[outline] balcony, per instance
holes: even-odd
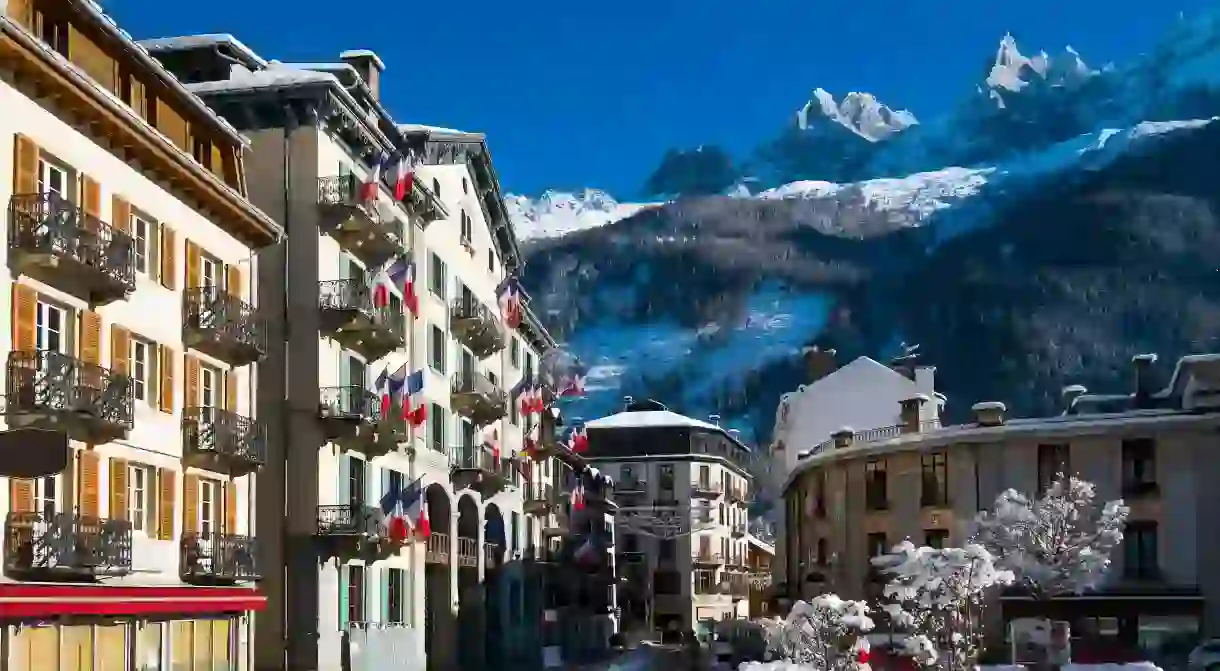
[[[417,178],[413,183],[409,193],[404,201],[413,212],[423,220],[425,225],[448,217],[448,211],[438,197]]]
[[[103,576],[124,576],[132,571],[132,525],[129,521],[82,516],[74,513],[45,514],[34,512],[11,512],[6,515],[5,532],[5,571],[9,576],[24,579],[46,579],[89,580]]]
[[[364,202],[360,197],[362,183],[354,174],[324,177],[319,179],[318,202],[321,229],[336,240],[341,247],[370,267],[382,265],[402,249],[402,244],[398,221],[392,217],[385,222],[377,209],[376,201]]]
[[[708,567],[713,566],[723,566],[725,562],[724,555],[717,551],[707,550],[701,549],[692,555],[692,563],[696,565]]]
[[[479,559],[478,552],[478,543],[477,539],[458,536],[457,554],[458,566],[462,568],[477,568]]]
[[[183,410],[183,430],[184,448],[183,461],[185,465],[239,477],[255,471],[266,462],[267,429],[265,424],[257,420],[228,411],[209,407],[188,407]]]
[[[327,439],[346,449],[358,451],[372,457],[385,455],[397,448],[396,434],[383,428],[393,424],[382,417],[382,400],[362,386],[351,385],[340,387],[324,387],[319,390],[319,416]]]
[[[126,437],[133,425],[134,396],[131,378],[111,371],[98,365],[84,362],[71,356],[51,351],[11,351],[8,358],[5,414],[10,428],[38,428],[62,431],[71,439],[89,443],[100,444]]]
[[[468,488],[477,491],[486,499],[507,488],[508,480],[500,460],[495,459],[490,449],[480,446],[459,446],[451,450],[451,476],[455,491]]]
[[[450,404],[456,413],[469,419],[477,426],[485,426],[504,417],[507,412],[507,393],[485,376],[476,372],[464,371],[454,376],[451,388]]]
[[[747,492],[747,488],[743,485],[729,487],[727,495],[730,501],[735,503],[744,504],[749,503],[749,497]]]
[[[437,532],[432,532],[426,541],[425,558],[425,564],[434,564],[448,566],[451,560],[450,557],[452,551],[450,538],[447,533]]]
[[[457,339],[469,348],[480,359],[485,358],[503,349],[506,345],[506,333],[499,316],[472,295],[466,294],[454,301],[451,307],[450,318],[450,330]]]
[[[134,243],[130,236],[81,211],[56,193],[13,195],[9,205],[9,263],[14,272],[28,275],[80,297],[96,306],[127,298],[135,290]]]
[[[746,522],[737,522],[731,525],[731,532],[734,537],[744,537],[748,532],[748,526]]]
[[[207,533],[189,533],[183,536],[181,543],[180,577],[185,582],[195,584],[229,584],[239,582],[254,582],[262,579],[261,567],[258,558],[258,546],[254,538],[247,536],[211,532]]]
[[[183,339],[185,345],[235,366],[247,365],[262,359],[268,348],[268,327],[266,322],[251,305],[214,287],[200,287],[187,290],[184,294],[184,308]]]
[[[318,505],[316,536],[332,556],[345,557],[385,558],[401,547],[401,543],[392,540],[388,537],[382,510],[378,507],[362,504]]]
[[[714,498],[719,497],[722,493],[722,486],[720,482],[716,482],[705,480],[698,480],[691,483],[691,494],[693,498]]]
[[[392,301],[388,306],[374,306],[373,292],[363,279],[345,279],[319,282],[319,304],[322,331],[345,348],[358,352],[369,360],[379,359],[394,350],[405,347],[405,317],[400,303]]]
[[[528,482],[523,495],[523,513],[530,515],[547,515],[557,506],[555,491],[551,485],[532,482]]]

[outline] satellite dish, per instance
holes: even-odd
[[[70,451],[66,432],[33,428],[19,428],[0,432],[0,477],[31,478],[51,476],[64,471],[68,466]]]

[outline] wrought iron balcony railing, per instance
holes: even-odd
[[[134,242],[131,236],[106,224],[84,212],[56,193],[14,194],[9,203],[9,245],[12,252],[11,263],[22,272],[40,275],[40,279],[67,280],[74,292],[101,304],[124,298],[135,290]]]
[[[7,392],[5,410],[11,426],[31,426],[66,430],[70,438],[88,442],[103,443],[125,436],[133,425],[134,396],[131,378],[111,371],[97,364],[86,363],[74,357],[54,351],[16,351],[9,353],[7,371]]]
[[[387,530],[384,513],[380,507],[363,504],[338,504],[334,505],[319,505],[317,511],[317,535],[327,537],[335,537],[356,536],[370,538],[383,538],[387,536]]]
[[[259,361],[268,351],[268,324],[253,306],[217,287],[196,287],[184,291],[185,317],[183,327],[185,344],[235,365],[242,365]]]
[[[232,473],[239,476],[251,472],[266,462],[267,429],[265,423],[230,411],[209,407],[188,407],[183,410],[183,427],[186,452],[184,459],[191,465],[223,473]]]
[[[719,481],[701,480],[696,480],[691,483],[692,494],[700,496],[715,497],[720,495],[723,490],[722,485]]]
[[[368,423],[377,423],[382,421],[382,408],[381,399],[362,386],[351,385],[339,387],[324,387],[319,389],[319,413],[322,418]]]
[[[362,197],[362,183],[355,175],[324,176],[319,179],[318,200],[323,228],[345,249],[372,267],[380,265],[400,251],[402,246],[402,226],[399,217],[381,215],[377,206],[380,188],[373,198],[367,200]]]
[[[469,347],[476,356],[484,358],[505,347],[507,338],[504,326],[496,314],[473,295],[467,294],[454,300],[451,306],[450,319],[451,330],[458,339]]]
[[[323,280],[319,285],[319,308],[322,312],[322,328],[343,345],[359,352],[370,358],[377,358],[405,344],[405,325],[406,321],[401,302],[387,297],[386,305],[380,305],[374,299],[374,291],[364,279]]]
[[[9,512],[5,518],[5,571],[11,575],[35,577],[42,575],[116,576],[130,573],[132,566],[132,525],[129,521],[85,516],[74,513]]]
[[[502,418],[507,414],[507,393],[483,374],[471,371],[463,371],[453,376],[451,387],[451,402],[456,412],[471,419],[477,425],[482,426]]]
[[[257,540],[248,536],[211,532],[207,533],[187,533],[181,538],[180,576],[187,582],[231,582],[260,580],[262,576]]]
[[[697,564],[712,565],[720,565],[724,564],[724,556],[721,552],[708,550],[699,550],[692,555],[692,561]]]

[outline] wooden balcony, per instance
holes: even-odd
[[[372,290],[363,279],[326,280],[319,283],[319,305],[322,332],[344,347],[355,351],[371,361],[380,358],[393,351],[404,347],[406,342],[405,324],[406,320],[401,303],[393,301],[383,306],[375,304]]]
[[[267,427],[263,422],[228,411],[209,407],[188,407],[183,410],[183,461],[185,465],[238,477],[256,470],[266,463]]]
[[[70,439],[95,444],[101,444],[126,437],[134,424],[134,396],[131,378],[62,353],[50,351],[18,351],[9,353],[7,369],[7,391],[4,412],[10,428],[37,428],[64,431]]]
[[[183,298],[184,304],[183,339],[186,345],[235,366],[241,366],[256,362],[266,355],[268,346],[268,327],[266,321],[253,306],[214,287],[202,287],[185,290]]]
[[[255,582],[262,579],[262,567],[259,561],[258,543],[253,537],[239,535],[210,532],[185,534],[180,543],[181,556],[180,565],[180,577],[184,582],[209,585],[243,582]]]
[[[91,580],[105,576],[114,577],[128,575],[132,569],[132,525],[130,521],[83,516],[73,513],[9,512],[5,523],[4,566],[7,576],[28,580]]]
[[[57,193],[15,194],[9,202],[9,265],[16,273],[25,274],[86,300],[95,306],[127,298],[135,290],[134,243],[131,236],[102,222],[95,217],[84,212]]]
[[[365,201],[360,198],[362,183],[354,174],[320,177],[318,184],[318,203],[321,229],[336,240],[341,247],[370,267],[381,266],[402,249],[403,245],[400,225],[397,219],[390,217],[383,218],[376,205],[376,200]]]

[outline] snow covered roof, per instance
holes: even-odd
[[[717,430],[722,428],[713,424],[688,417],[666,410],[661,411],[626,411],[587,422],[585,426],[592,429],[649,428],[677,428],[681,427]]]
[[[229,79],[188,84],[185,87],[193,93],[201,94],[240,91],[250,91],[289,88],[306,85],[333,83],[340,85],[335,76],[329,73],[274,66],[267,69],[250,72],[236,71]]]
[[[141,40],[136,43],[148,51],[162,51],[160,52],[190,50],[205,47],[225,46],[247,61],[264,67],[268,64],[254,51],[231,34],[220,33],[218,34],[205,34],[185,36],[156,38]]]
[[[440,139],[450,139],[465,140],[475,142],[480,142],[485,141],[486,137],[484,133],[465,131],[443,127],[420,124],[399,124],[398,129],[402,132],[408,134],[426,134],[432,136],[436,136]]]
[[[366,49],[357,49],[355,50],[347,50],[340,53],[340,58],[345,59],[350,58],[354,59],[359,58],[371,58],[376,66],[383,71],[387,68],[382,60],[374,51]]]

